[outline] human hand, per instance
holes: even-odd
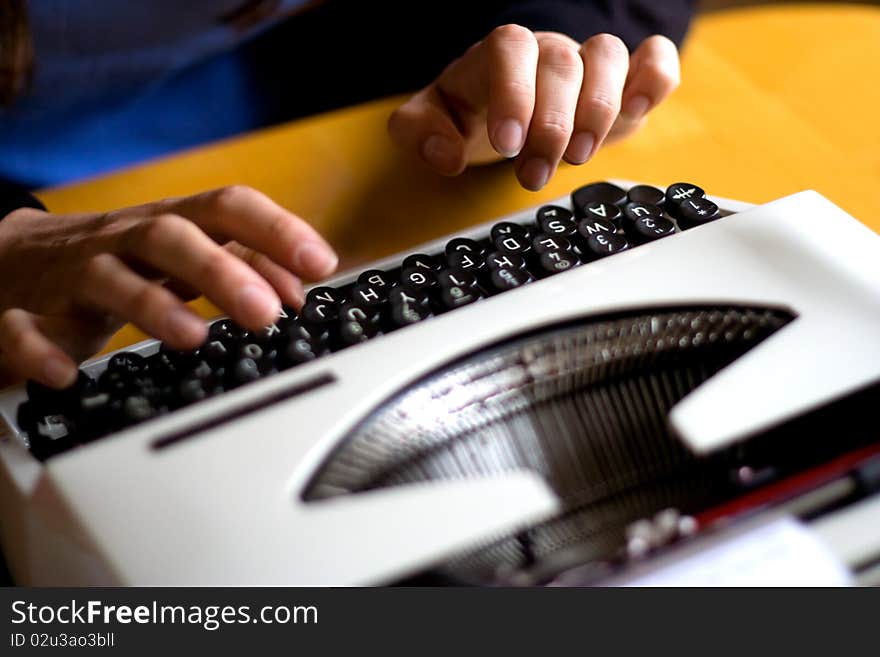
[[[554,173],[560,160],[579,165],[589,160],[604,142],[629,136],[644,123],[646,115],[672,93],[679,85],[679,60],[676,45],[662,35],[647,38],[631,56],[621,39],[607,34],[596,35],[581,44],[560,33],[534,32],[517,25],[500,26],[456,60],[434,81],[395,111],[389,121],[389,131],[394,141],[444,175],[458,175],[468,165],[515,157],[516,174],[523,187],[535,191],[543,187]]]
[[[276,321],[282,302],[298,308],[304,300],[301,278],[318,279],[329,275],[337,266],[337,257],[313,228],[257,191],[236,185],[189,197],[172,199],[104,213],[59,216],[27,208],[17,209],[0,222],[0,363],[20,377],[32,378],[51,387],[62,388],[75,382],[78,362],[96,352],[124,322],[130,322],[176,349],[193,349],[207,337],[206,323],[183,303],[200,292],[245,328],[256,330]]]

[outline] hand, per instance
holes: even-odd
[[[185,198],[171,199],[107,213],[59,216],[25,208],[15,211],[0,222],[0,359],[12,372],[60,389],[73,383],[77,375],[76,362],[96,352],[124,322],[130,322],[176,349],[195,349],[208,335],[204,321],[184,305],[184,299],[202,293],[244,327],[256,330],[276,320],[282,302],[298,308],[304,300],[301,278],[319,279],[333,272],[338,260],[326,242],[306,223],[251,188],[232,186]]]
[[[560,33],[532,32],[518,25],[506,25],[496,29],[455,61],[432,83],[396,110],[389,120],[389,133],[404,149],[417,154],[430,166],[445,175],[458,175],[468,165],[515,157],[516,175],[523,186],[533,191],[542,188],[554,173],[561,158],[578,165],[588,161],[605,141],[629,136],[643,124],[647,113],[669,96],[679,84],[679,61],[676,46],[664,36],[648,37],[630,57],[624,42],[614,36],[602,33],[580,44]]]

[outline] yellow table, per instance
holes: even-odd
[[[604,150],[586,167],[563,166],[552,182],[538,194],[519,189],[508,164],[472,170],[457,179],[445,179],[418,168],[395,150],[385,133],[385,120],[398,101],[385,100],[281,126],[196,150],[85,183],[44,191],[42,197],[54,212],[103,210],[239,182],[259,188],[318,227],[340,251],[343,268],[404,249],[418,243],[564,194],[587,181],[616,177],[666,184],[678,180],[695,180],[713,194],[760,203],[807,188],[817,189],[876,230],[880,230],[880,152],[880,84],[880,8],[840,4],[792,6],[731,11],[698,18],[683,54],[683,86],[636,138]],[[108,348],[119,348],[144,336],[128,326],[115,336]],[[202,300],[196,305],[207,317],[218,312]]]

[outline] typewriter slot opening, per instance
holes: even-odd
[[[732,498],[750,484],[736,477],[746,466],[757,472],[779,467],[776,457],[782,439],[758,440],[707,456],[695,456],[672,434],[667,421],[668,412],[682,397],[793,319],[793,315],[780,309],[725,307],[642,312],[623,316],[597,318],[541,331],[488,349],[443,368],[390,399],[356,427],[315,476],[303,496],[308,502],[416,482],[491,475],[526,468],[541,474],[564,502],[562,514],[518,534],[498,537],[438,567],[435,575],[461,583],[516,583],[526,576],[535,584],[574,564],[604,563],[618,555],[631,523],[669,508],[693,514]],[[821,458],[827,449],[819,445],[805,450],[805,459]],[[794,457],[786,465],[800,467]]]

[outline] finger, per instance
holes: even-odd
[[[574,124],[574,133],[565,154],[566,161],[575,164],[580,164],[590,159],[604,141],[620,111],[622,96],[629,66],[629,55],[625,44],[617,37],[607,34],[601,34],[590,38],[582,45],[580,51],[584,66],[583,84],[580,92]]]
[[[466,146],[464,138],[453,120],[451,113],[435,86],[431,85],[417,93],[391,114],[388,123],[388,130],[391,137],[403,150],[419,157],[429,166],[443,175],[457,175],[462,172],[466,165]]]
[[[489,88],[487,118],[487,132],[492,146],[499,154],[509,158],[519,154],[525,143],[536,102],[536,74],[539,64],[539,44],[534,34],[526,28],[516,25],[504,25],[494,30],[484,41],[482,45],[486,62],[481,65],[488,67],[488,84]]]
[[[176,349],[192,349],[202,343],[208,334],[203,321],[185,306],[183,302],[167,289],[138,275],[111,253],[92,257],[79,276],[76,298],[79,303],[89,308],[96,309],[132,323],[148,334],[161,340]]]
[[[9,309],[0,316],[0,349],[9,368],[21,377],[32,379],[53,388],[64,388],[73,384],[78,376],[77,366],[72,359],[42,333],[36,322],[36,316],[19,309]]]
[[[275,321],[280,311],[280,302],[278,296],[267,282],[244,262],[224,249],[210,238],[193,223],[177,215],[163,214],[140,223],[133,230],[125,245],[125,253],[165,272],[171,277],[203,292],[207,298],[238,322],[247,328],[256,330]]]
[[[677,49],[674,43],[664,36],[656,35],[645,40],[633,54],[630,65],[630,74],[625,87],[622,102],[622,109],[613,129],[616,137],[635,132],[647,114],[671,95],[680,84],[680,63]]]
[[[222,237],[222,242],[235,241],[268,256],[283,267],[312,280],[324,278],[334,271],[338,263],[338,258],[326,241],[308,223],[280,206],[265,195],[249,187],[236,185],[181,199],[171,204],[169,212],[190,219],[207,233],[216,238]]]
[[[578,100],[583,78],[583,62],[580,56],[577,43],[565,36],[556,34],[547,34],[539,37],[539,55],[537,64],[535,105],[525,145],[517,161],[517,175],[523,187],[535,191],[541,189],[551,177],[568,145],[572,132]]]
[[[228,251],[241,259],[249,265],[267,281],[277,292],[283,303],[298,309],[303,305],[305,296],[302,281],[290,272],[283,268],[263,254],[259,253],[233,242],[225,246]]]

